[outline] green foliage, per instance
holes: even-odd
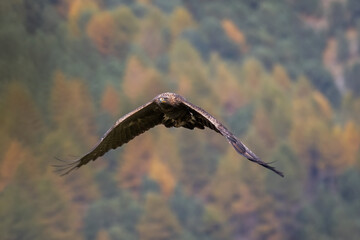
[[[315,67],[315,65],[311,63],[307,65],[306,72],[308,76],[312,79],[313,79],[313,83],[316,88],[320,90],[321,89],[324,94],[330,101],[334,106],[338,106],[340,102],[340,98],[341,98],[339,90],[336,86],[329,72],[323,68]]]
[[[153,193],[149,193],[146,198],[144,215],[143,214],[137,227],[139,232],[139,239],[144,240],[158,240],[175,239],[179,239],[180,231],[180,226],[176,218],[171,211],[167,205],[165,200],[160,196]]]
[[[358,77],[360,73],[360,63],[355,63],[348,71],[346,75],[346,84],[347,86],[356,97],[360,96],[360,82]]]
[[[84,218],[84,234],[85,238],[90,240],[95,239],[98,233],[102,229],[108,229],[111,239],[124,239],[126,236],[126,239],[137,239],[137,235],[136,231],[135,226],[139,219],[142,212],[142,208],[138,202],[134,201],[130,195],[125,191],[119,191],[118,194],[111,198],[96,202],[90,205]]]
[[[346,22],[348,21],[346,17],[346,10],[344,4],[339,2],[334,2],[331,4],[330,13],[330,27],[331,25],[330,32],[331,34],[335,34],[343,29],[346,29],[348,23]]]
[[[181,1],[179,0],[154,0],[153,3],[156,6],[165,12],[171,12],[175,7],[180,5],[181,3]]]
[[[238,52],[237,47],[226,35],[219,21],[214,18],[210,17],[208,17],[203,19],[200,23],[200,28],[199,30],[203,33],[205,38],[208,42],[206,43],[210,49],[216,49],[222,57],[235,60],[238,58]]]
[[[45,175],[41,176],[39,168],[29,165],[29,162],[24,162],[19,167],[13,181],[0,194],[0,215],[4,220],[1,225],[0,229],[1,235],[4,239],[51,239],[58,240],[66,238],[77,239],[79,236],[74,227],[74,218],[70,211],[69,204],[55,187],[55,184],[49,180],[49,175]],[[34,157],[28,156],[27,160],[34,163]]]
[[[355,22],[359,19],[360,11],[360,5],[359,1],[353,0],[348,0],[347,3],[347,8],[348,10],[351,14],[350,18],[351,18],[352,23],[357,23]]]
[[[250,126],[253,116],[254,106],[253,104],[250,104],[243,106],[240,108],[232,115],[227,118],[226,121],[231,129],[235,129],[237,135],[241,136],[241,135],[245,134],[247,130]],[[238,119],[242,119],[239,122]]]
[[[189,238],[200,239],[204,236],[204,217],[205,211],[204,207],[200,201],[190,196],[187,196],[183,191],[179,185],[175,190],[173,195],[170,201],[170,206],[172,210],[176,215],[176,216],[184,230],[183,237],[185,234],[185,239]]]
[[[2,192],[0,196],[0,215],[3,220],[0,229],[1,234],[2,238],[11,240],[20,239],[39,239],[44,238],[44,229],[39,223],[36,218],[36,210],[32,201],[24,201],[24,199],[28,199],[28,196],[18,187],[10,187]]]
[[[300,1],[295,1],[293,2],[295,10],[303,14],[312,15],[319,15],[321,12],[321,1],[319,0],[304,0]]]
[[[211,150],[204,144],[206,143],[200,140],[205,137],[206,138],[205,134],[190,132],[186,131],[178,135],[180,143],[179,149],[180,151],[182,162],[182,169],[180,178],[184,185],[184,188],[193,192],[200,192],[207,184],[214,172],[216,168],[216,163],[217,161],[215,149]],[[209,151],[213,154],[210,154],[204,159],[203,151]]]
[[[349,59],[349,48],[347,39],[341,33],[337,38],[338,42],[337,53],[337,59],[339,62],[343,62]]]
[[[317,194],[312,201],[308,202],[299,212],[297,216],[297,220],[302,227],[298,229],[296,233],[299,235],[294,239],[299,239],[311,237],[315,237],[318,239],[327,239],[331,238],[336,239],[356,239],[359,232],[360,223],[356,214],[359,210],[359,204],[354,205],[353,198],[345,198],[339,190],[342,191],[342,187],[346,187],[350,180],[355,180],[354,176],[359,174],[358,172],[350,171],[347,172],[340,178],[341,184],[338,189],[328,189],[324,186],[320,186]]]

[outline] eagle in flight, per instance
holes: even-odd
[[[203,129],[207,127],[224,136],[237,152],[245,157],[249,160],[269,169],[283,177],[283,173],[276,169],[268,163],[264,162],[249,149],[222,124],[210,114],[201,108],[189,102],[183,97],[177,94],[168,92],[160,94],[150,101],[122,117],[117,121],[113,127],[109,129],[93,149],[79,159],[59,165],[54,165],[63,176],[69,173],[73,170],[79,168],[91,161],[95,160],[110,150],[119,147],[153,127],[162,123],[166,128],[175,127],[183,127],[191,130],[195,128]]]

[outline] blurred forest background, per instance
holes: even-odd
[[[231,0],[225,1],[209,0],[12,0],[0,2],[0,236],[1,240],[26,239],[141,240],[312,239],[357,239],[360,235],[360,79],[360,0]],[[65,177],[60,177],[53,172],[54,157],[70,160],[87,152],[118,118],[164,91],[177,92],[217,117],[265,161],[276,161],[273,165],[286,174],[283,178],[239,156],[221,136],[211,131],[155,128],[115,151]]]

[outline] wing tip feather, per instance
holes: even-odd
[[[271,162],[268,163],[263,161],[248,149],[246,149],[246,151],[243,155],[249,160],[258,164],[274,172],[279,175],[279,176],[284,177],[284,173],[278,170],[274,167],[269,164],[273,163]]]
[[[258,164],[272,171],[282,177],[284,177],[284,173],[278,170],[274,167],[270,165],[272,163],[268,163],[264,162],[252,152],[244,145],[239,141],[235,138],[228,138],[229,141],[232,145],[236,151],[245,157],[249,160]]]
[[[68,174],[74,170],[80,167],[80,162],[79,160],[71,161],[64,160],[57,157],[53,157],[56,158],[54,159],[61,162],[61,164],[52,164],[52,165],[55,169],[54,168],[54,172],[60,175],[60,176],[64,176]]]

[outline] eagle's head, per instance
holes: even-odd
[[[170,106],[175,106],[179,104],[182,100],[182,97],[179,95],[174,93],[168,92],[160,94],[154,98],[154,100],[158,105],[163,107]]]

